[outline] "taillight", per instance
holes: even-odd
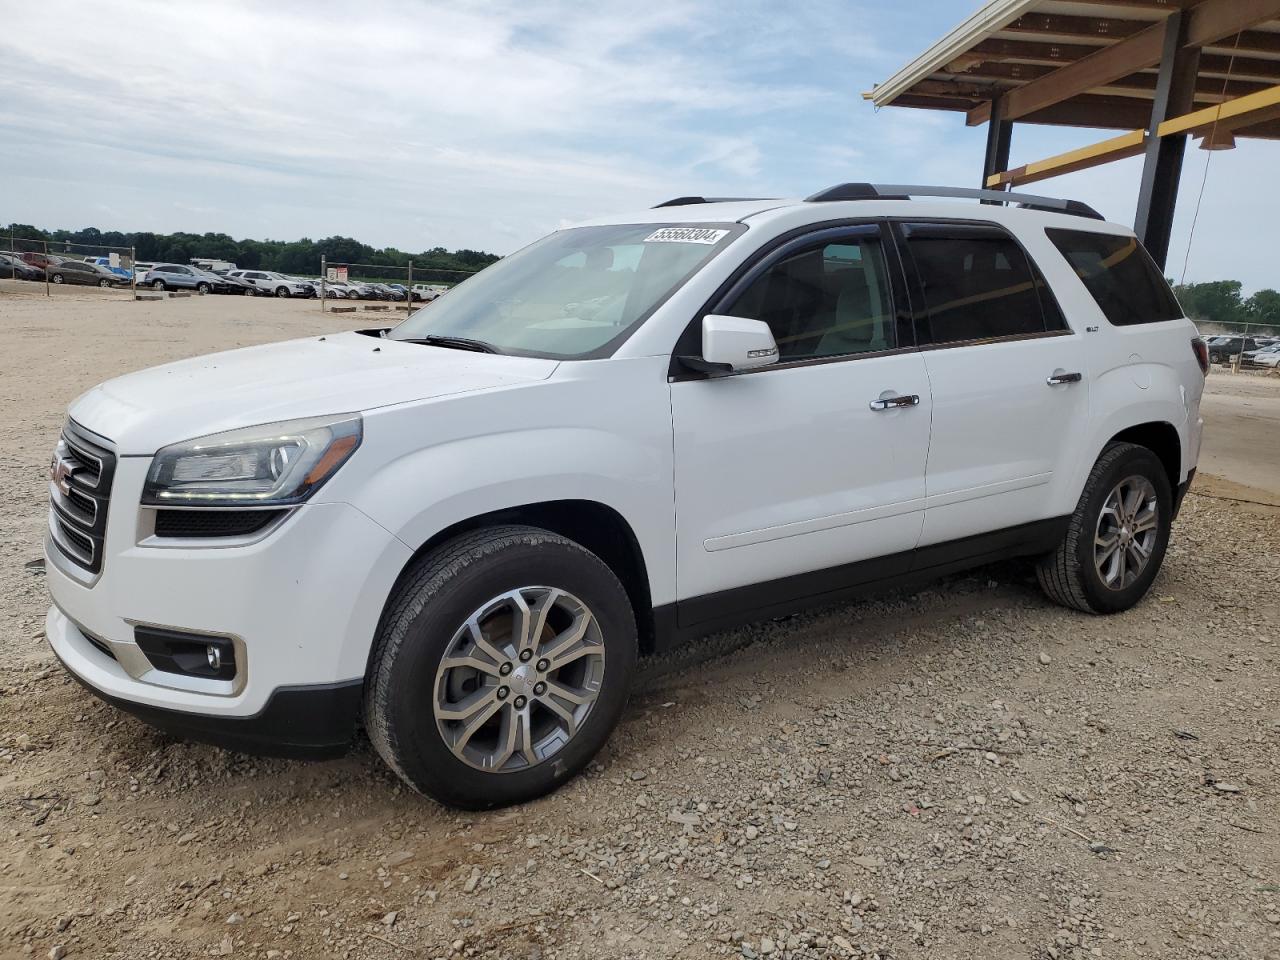
[[[1191,342],[1192,348],[1203,374],[1207,376],[1210,368],[1210,361],[1208,348],[1206,342],[1199,338],[1193,338]]]

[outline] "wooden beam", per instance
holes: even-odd
[[[1100,8],[1123,7],[1133,9],[1143,9],[1169,12],[1193,6],[1201,0],[1076,0]]]
[[[1235,35],[1265,21],[1280,18],[1280,0],[1208,0],[1191,9],[1187,33],[1187,45],[1202,47]]]
[[[1029,82],[1052,73],[1054,68],[1042,65],[1015,63],[987,63],[953,75],[957,81],[966,78],[1012,84]],[[1209,103],[1252,93],[1271,85],[1265,81],[1241,79],[1233,73],[1233,78],[1225,84],[1226,90],[1224,95],[1224,79],[1205,75],[1202,64],[1209,57],[1201,55],[1202,68],[1197,83],[1197,99]],[[1146,95],[1155,92],[1158,78],[1154,72],[1133,73],[1101,88],[1097,92],[1121,95]],[[1272,82],[1280,81],[1280,62],[1272,62],[1274,76]]]
[[[954,61],[955,73],[965,73],[981,65],[996,63],[1007,66],[1059,66],[1076,61],[1097,52],[1098,47],[1070,44],[990,39],[975,45],[971,51]],[[1200,74],[1224,76],[1229,72],[1234,79],[1280,80],[1280,61],[1236,55],[1233,59],[1230,55],[1202,53]]]
[[[1158,135],[1162,138],[1180,134],[1206,135],[1217,124],[1219,129],[1233,130],[1280,119],[1280,84],[1263,91],[1166,120],[1158,126]]]
[[[1008,171],[997,173],[987,178],[986,184],[990,189],[1024,185],[1068,173],[1093,167],[1116,160],[1141,154],[1145,148],[1145,133],[1141,130],[1133,130],[1119,136],[1025,165]]]
[[[1128,74],[1154,66],[1162,58],[1165,24],[1161,22],[1070,63],[1054,73],[1008,93],[1006,103],[1007,116],[1011,121],[1104,85]],[[1280,0],[1204,0],[1187,12],[1186,47],[1200,47],[1264,21],[1280,17]],[[983,121],[972,113],[969,122],[973,125]]]
[[[1052,74],[1010,92],[1007,96],[1007,112],[1010,119],[1018,119],[1091,90],[1135,71],[1152,66],[1160,61],[1164,28],[1161,22],[1124,40],[1098,50],[1057,70]],[[985,119],[971,112],[968,123],[975,126]]]
[[[1024,15],[1002,28],[1001,33],[1042,35],[1047,34],[1077,38],[1091,38],[1112,41],[1126,38],[1150,26],[1149,21],[1096,17],[1031,13]]]

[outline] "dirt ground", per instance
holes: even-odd
[[[404,791],[363,742],[348,758],[319,764],[263,760],[172,740],[94,700],[61,672],[41,636],[46,599],[37,559],[45,520],[44,471],[68,401],[98,380],[176,357],[369,322],[320,314],[315,304],[216,297],[136,305],[87,293],[48,300],[0,295],[0,483],[0,956],[147,958],[694,958],[711,957],[1280,958],[1280,508],[1277,417],[1280,380],[1212,374],[1203,475],[1178,522],[1164,570],[1147,601],[1122,616],[1092,619],[1049,605],[1020,564],[999,565],[922,590],[721,634],[644,668],[645,679],[599,763],[551,798],[493,814],[454,814]]]

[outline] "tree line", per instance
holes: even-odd
[[[354,263],[403,268],[413,261],[415,271],[453,271],[474,272],[498,260],[498,255],[469,249],[449,250],[439,246],[415,254],[390,247],[376,248],[349,237],[334,236],[314,241],[308,238],[291,241],[236,239],[224,233],[170,233],[105,231],[92,227],[74,231],[65,229],[46,231],[29,224],[14,223],[6,227],[0,245],[8,247],[10,235],[15,238],[14,246],[21,250],[32,249],[16,241],[25,240],[48,241],[51,252],[57,252],[56,244],[68,243],[97,248],[134,248],[138,261],[186,264],[194,257],[210,258],[234,262],[240,268],[276,271],[288,274],[318,275],[323,257],[330,263]],[[76,253],[91,254],[93,250],[75,250]]]
[[[1175,285],[1174,291],[1187,316],[1193,319],[1229,325],[1238,325],[1247,323],[1269,325],[1280,328],[1280,293],[1273,289],[1262,289],[1247,297],[1243,297],[1241,281],[1223,280]]]

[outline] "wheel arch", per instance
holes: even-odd
[[[1108,444],[1118,442],[1128,442],[1150,449],[1160,460],[1165,469],[1171,490],[1176,491],[1181,481],[1182,455],[1182,441],[1177,429],[1174,425],[1166,421],[1151,421],[1130,426],[1118,432],[1108,440]]]
[[[648,567],[638,538],[627,519],[614,508],[599,501],[584,499],[562,499],[536,502],[501,508],[459,520],[437,531],[418,547],[401,572],[387,600],[387,606],[405,577],[423,555],[462,534],[487,527],[515,524],[540,528],[557,534],[575,542],[596,555],[612,569],[626,590],[635,615],[641,655],[654,652],[656,631]]]

